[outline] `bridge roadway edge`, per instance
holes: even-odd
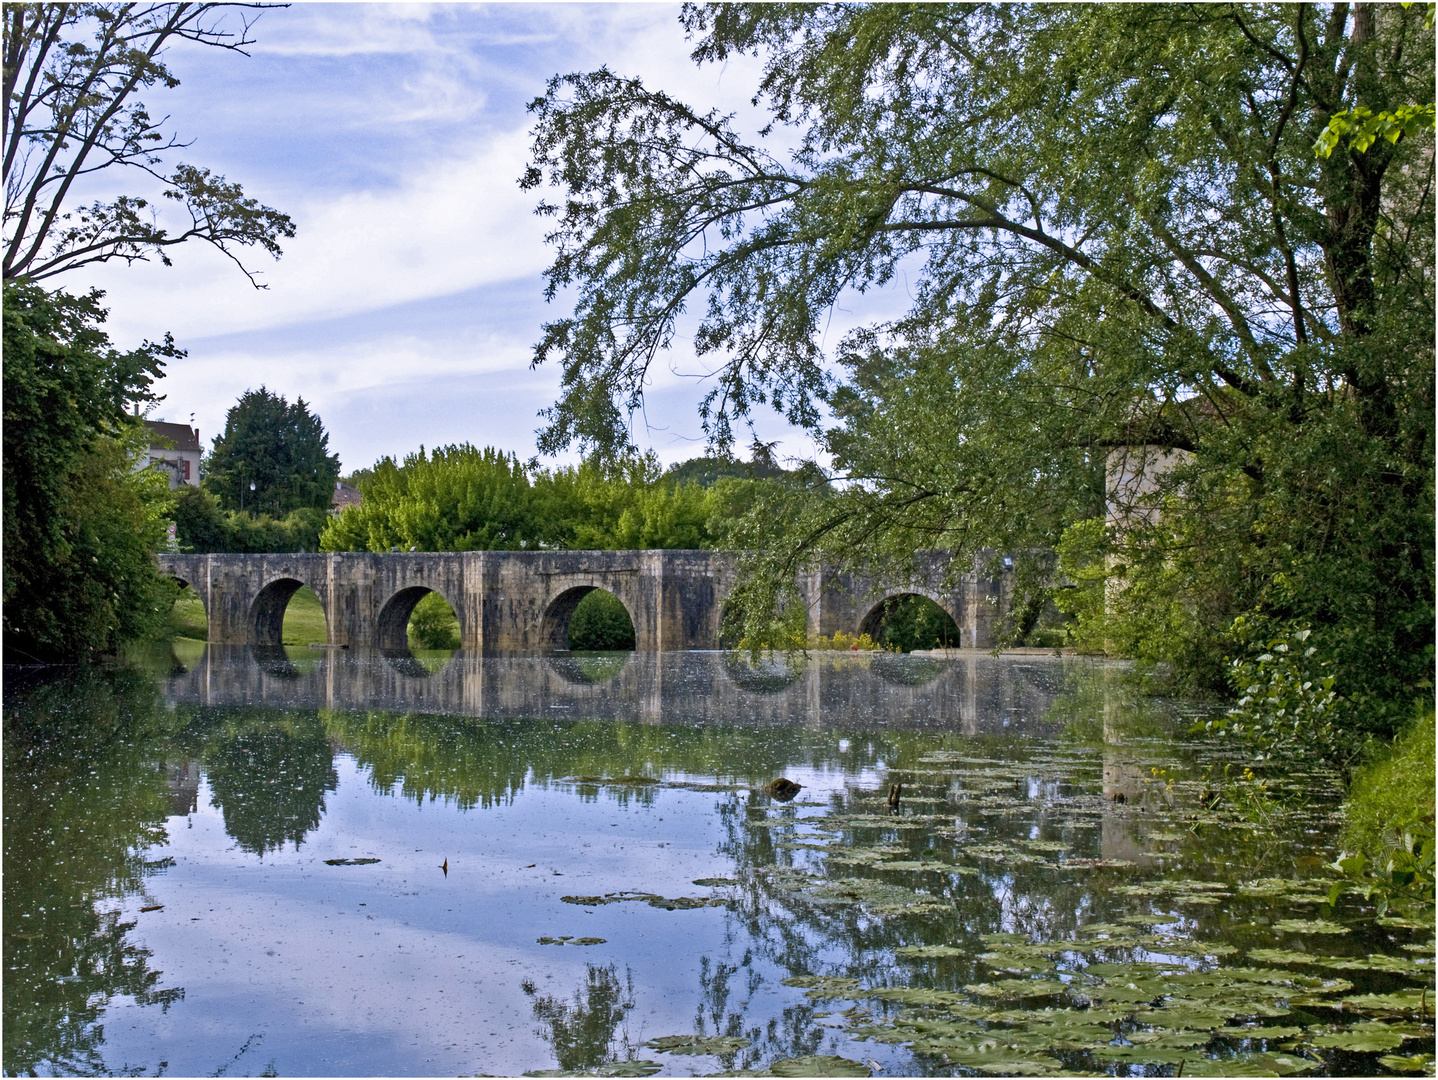
[[[225,644],[279,645],[284,606],[302,584],[317,594],[327,620],[329,646],[405,649],[404,628],[414,604],[428,591],[437,591],[451,604],[461,626],[461,647],[487,656],[546,651],[566,641],[568,618],[581,597],[596,588],[607,590],[623,602],[634,624],[638,652],[719,648],[724,605],[736,581],[737,555],[713,550],[623,551],[505,551],[378,553],[158,554],[160,571],[196,589],[207,612],[210,641]],[[811,635],[858,634],[872,621],[878,604],[891,597],[914,592],[934,600],[955,619],[965,648],[989,648],[1012,600],[1009,577],[985,578],[977,572],[979,561],[950,588],[942,582],[952,559],[945,551],[917,552],[911,580],[889,584],[821,567],[802,573],[798,581]]]

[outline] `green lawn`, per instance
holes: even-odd
[[[312,643],[326,643],[328,639],[326,619],[318,597],[308,586],[300,588],[292,597],[286,609],[283,627],[283,643],[287,645],[306,646]]]
[[[172,637],[185,638],[203,641],[207,640],[207,619],[203,605],[198,595],[192,587],[187,586],[179,595],[175,601],[171,617]]]

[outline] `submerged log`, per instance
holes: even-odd
[[[801,789],[801,785],[782,777],[772,780],[759,789],[761,793],[782,801],[788,801],[793,799]]]

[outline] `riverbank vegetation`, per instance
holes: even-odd
[[[753,98],[769,125],[756,132],[608,69],[556,77],[535,102],[531,165],[524,178],[552,223],[549,293],[573,298],[572,311],[546,324],[533,360],[561,367],[563,390],[540,445],[622,455],[652,362],[683,332],[716,374],[702,417],[720,447],[753,405],[769,403],[820,439],[830,461],[828,497],[803,489],[765,492],[728,540],[747,555],[740,601],[750,644],[783,633],[796,570],[812,558],[900,577],[918,548],[945,548],[999,570],[1010,556],[1017,613],[1063,609],[1068,643],[1139,659],[1175,689],[1238,699],[1223,727],[1264,763],[1317,756],[1347,772],[1398,734],[1434,692],[1434,159],[1431,109],[1435,86],[1431,7],[718,5],[691,5],[681,16],[700,65],[753,55],[763,67]],[[861,323],[826,357],[819,342],[834,306],[903,277],[906,311]],[[1380,137],[1335,139],[1329,120],[1393,116]],[[1041,622],[1014,618],[1007,638],[1022,641]]]
[[[98,293],[79,296],[48,292],[33,284],[7,283],[4,288],[4,639],[10,660],[72,661],[115,649],[122,641],[148,635],[162,626],[170,594],[150,558],[163,539],[168,496],[165,480],[152,470],[134,471],[133,461],[146,445],[143,427],[128,409],[153,400],[152,387],[165,358],[180,355],[169,341],[122,354],[110,346]]]
[[[556,549],[688,549],[727,546],[734,522],[764,496],[789,489],[824,485],[814,470],[785,471],[759,452],[751,463],[705,457],[664,470],[653,455],[631,455],[606,465],[598,462],[548,469],[525,466],[511,453],[464,444],[427,451],[422,447],[401,461],[386,457],[355,480],[364,500],[330,519],[318,541],[322,551],[438,551]]]
[[[6,104],[4,244],[4,636],[7,661],[75,661],[114,651],[120,643],[163,630],[174,591],[158,576],[150,556],[162,544],[170,505],[165,483],[154,471],[133,469],[148,446],[137,412],[157,402],[151,388],[167,360],[185,356],[168,335],[124,354],[110,346],[99,290],[76,295],[48,287],[52,278],[113,260],[169,262],[168,249],[181,243],[208,243],[253,278],[240,259],[240,250],[257,248],[277,257],[295,228],[287,215],[245,196],[240,186],[201,166],[165,161],[188,144],[169,131],[166,110],[147,108],[140,96],[180,84],[165,62],[170,49],[183,43],[242,52],[252,41],[247,23],[227,25],[223,5],[13,4],[4,10]],[[77,194],[104,197],[81,207]]]

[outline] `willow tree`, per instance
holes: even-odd
[[[541,445],[607,451],[622,445],[650,367],[684,330],[715,373],[702,416],[714,441],[729,442],[732,422],[766,401],[800,426],[822,427],[844,495],[768,508],[754,518],[751,590],[755,611],[783,598],[783,581],[813,554],[902,569],[917,546],[1014,553],[1022,591],[1039,589],[1055,549],[1063,551],[1074,580],[1124,574],[1112,604],[1071,602],[1108,641],[1212,680],[1243,638],[1308,626],[1342,673],[1343,692],[1392,702],[1412,695],[1432,663],[1433,223],[1431,128],[1319,155],[1313,148],[1335,113],[1361,107],[1376,115],[1434,99],[1433,39],[1414,5],[761,5],[687,6],[682,17],[701,65],[753,53],[763,61],[754,101],[771,119],[759,132],[606,70],[556,77],[531,108],[536,121],[526,187],[554,186],[548,296],[573,296],[573,312],[545,325],[533,362],[561,364],[563,385]],[[1145,513],[1120,532],[1105,524],[1105,462],[1113,448],[1141,444],[1179,453]],[[860,327],[827,356],[819,343],[829,313],[846,295],[884,287],[908,299],[902,317]]]

